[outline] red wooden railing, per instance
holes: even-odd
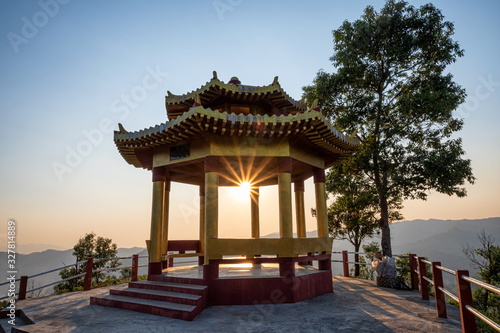
[[[483,314],[473,307],[473,303],[471,283],[500,295],[500,288],[491,285],[479,280],[469,277],[469,270],[454,270],[441,266],[441,262],[435,261],[431,262],[414,254],[410,254],[407,256],[394,256],[397,257],[409,257],[411,282],[411,288],[414,290],[420,290],[422,300],[429,300],[429,288],[432,286],[434,290],[436,309],[436,316],[440,318],[447,318],[446,303],[445,295],[459,303],[460,314],[463,333],[476,333],[476,325],[475,316],[500,333],[500,324],[495,322]],[[342,255],[342,260],[332,260],[332,262],[341,262],[343,266],[343,273],[345,277],[349,277],[349,265],[355,264],[364,265],[370,265],[370,263],[354,262],[348,262],[348,254],[357,254],[354,252],[343,251],[333,253]],[[456,276],[457,296],[444,288],[442,271],[443,272]],[[427,277],[427,265],[431,268],[432,279]],[[378,251],[375,256],[380,259],[380,254]],[[356,253],[363,255],[369,254],[367,253]]]
[[[28,276],[22,276],[13,282],[19,282],[19,291],[14,295],[17,295],[19,301],[25,299],[28,293],[48,287],[57,284],[84,276],[84,290],[90,290],[91,288],[92,273],[106,271],[110,271],[128,268],[132,268],[131,281],[137,281],[138,275],[138,268],[143,267],[147,267],[147,265],[138,266],[139,258],[147,258],[147,256],[140,256],[136,254],[130,257],[107,258],[97,259],[91,258],[69,265],[64,266]],[[40,276],[67,268],[86,263],[85,272],[76,275],[65,279],[60,280],[28,290],[28,280]],[[112,260],[125,260],[130,258],[132,262],[131,266],[123,267],[120,266],[116,267],[97,270],[93,270],[93,263],[97,261]],[[0,297],[0,300],[12,297],[10,296]],[[10,283],[10,281],[0,284],[2,286]]]

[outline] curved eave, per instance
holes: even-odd
[[[279,108],[289,113],[293,113],[302,112],[307,110],[306,104],[295,100],[288,95],[281,87],[276,77],[272,84],[265,86],[236,85],[220,81],[214,74],[214,78],[201,87],[184,95],[175,95],[169,92],[165,99],[167,112],[169,119],[174,119],[191,108],[195,101],[196,96],[199,96],[202,105],[206,104],[215,98],[222,96],[246,102],[257,102],[265,99],[269,100]]]
[[[360,144],[357,139],[348,137],[334,128],[319,111],[311,110],[301,113],[285,116],[267,116],[237,115],[233,113],[220,112],[198,106],[191,109],[172,121],[134,132],[120,131],[115,131],[114,136],[115,143],[120,153],[127,162],[135,167],[150,168],[150,166],[143,165],[137,155],[142,151],[169,144],[173,144],[189,140],[199,132],[211,132],[219,135],[240,136],[260,136],[266,138],[277,138],[293,136],[305,136],[310,143],[330,153],[338,155],[342,159],[353,153]]]

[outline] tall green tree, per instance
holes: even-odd
[[[355,253],[355,262],[360,262],[358,253],[364,239],[368,237],[372,237],[374,233],[379,231],[378,215],[379,211],[377,193],[371,185],[370,180],[362,173],[351,173],[344,168],[344,163],[339,163],[330,169],[327,175],[327,181],[326,188],[328,192],[333,194],[335,198],[333,203],[328,207],[328,220],[329,232],[332,237],[338,239],[346,240],[353,244]],[[403,218],[393,208],[400,208],[400,201],[393,201],[389,203],[391,220],[398,220]],[[360,274],[360,266],[356,264],[354,274],[357,278]]]
[[[94,271],[106,268],[114,268],[122,265],[117,256],[117,245],[109,238],[98,236],[93,232],[91,232],[80,238],[78,242],[73,248],[73,254],[76,258],[77,263],[85,260],[88,258],[94,258],[93,269]],[[61,270],[59,274],[62,279],[77,275],[85,272],[86,264],[83,263]],[[55,290],[58,291],[72,290],[79,285],[83,285],[83,277],[82,277],[66,281],[56,285]],[[106,275],[104,272],[94,272],[92,275],[92,281],[93,285],[97,285],[102,282]],[[101,259],[108,259],[106,260],[99,260]]]
[[[454,82],[451,74],[445,73],[445,68],[464,54],[459,44],[452,39],[454,32],[453,22],[445,21],[440,10],[430,4],[416,8],[403,1],[388,0],[379,13],[370,6],[366,8],[361,18],[353,22],[345,21],[338,29],[333,31],[334,55],[330,58],[337,71],[333,73],[319,72],[311,86],[304,87],[304,95],[309,103],[317,98],[325,116],[330,118],[335,126],[349,134],[357,136],[362,144],[357,153],[346,161],[352,170],[363,170],[377,192],[382,234],[381,244],[384,255],[392,256],[389,222],[389,202],[391,198],[412,199],[426,199],[430,190],[461,197],[467,195],[463,184],[475,182],[469,161],[464,156],[461,139],[451,135],[463,128],[463,121],[454,117],[453,112],[465,99],[466,94],[463,88]]]

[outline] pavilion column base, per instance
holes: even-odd
[[[219,264],[209,263],[211,264],[207,264],[203,265],[203,279],[206,281],[211,281],[219,278]]]
[[[320,260],[318,262],[318,269],[320,270],[324,270],[332,272],[331,271],[331,254],[328,259]]]
[[[285,258],[289,260],[287,260],[280,262],[279,265],[280,276],[284,278],[291,278],[295,277],[295,264],[293,260],[293,258]]]
[[[150,262],[148,265],[148,275],[161,275],[162,273],[162,262]]]

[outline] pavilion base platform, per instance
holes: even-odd
[[[163,270],[161,275],[152,275],[148,277],[149,281],[171,282],[176,283],[203,285],[208,287],[207,304],[212,305],[235,305],[294,303],[328,293],[333,292],[331,270],[327,269],[321,270],[316,267],[294,263],[293,269],[284,272],[283,265],[275,263],[247,264],[220,264],[218,268],[213,264],[209,265],[195,265],[175,267],[171,267]],[[212,270],[219,270],[213,275]]]

